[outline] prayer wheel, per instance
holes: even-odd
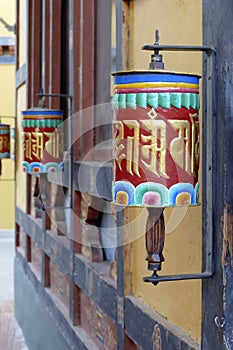
[[[148,70],[121,71],[113,73],[114,87],[113,101],[114,113],[113,129],[114,149],[113,159],[114,163],[112,191],[113,203],[124,206],[146,207],[148,213],[145,237],[147,255],[148,269],[153,271],[153,276],[144,278],[145,282],[151,282],[156,285],[158,281],[157,271],[161,270],[161,266],[164,261],[163,251],[165,239],[165,223],[163,211],[167,207],[195,206],[199,204],[198,190],[199,186],[198,179],[199,157],[199,119],[198,115],[200,107],[199,86],[200,76],[192,73],[183,73],[164,70],[164,64],[160,53],[165,47],[159,44],[159,32],[155,30],[155,43],[151,45],[143,45],[143,49],[153,51]]]
[[[23,145],[23,171],[29,173],[44,173],[62,171],[63,169],[63,160],[62,153],[63,149],[62,142],[62,134],[60,129],[62,122],[62,111],[42,108],[32,108],[22,112]]]
[[[194,74],[173,72],[162,70],[148,70],[146,71],[124,71],[113,73],[114,81],[114,94],[113,98],[114,114],[114,120],[113,124],[115,145],[114,158],[113,203],[131,206],[146,206],[161,207],[198,205],[199,124],[198,113],[200,107],[199,88],[199,76]]]
[[[10,158],[10,125],[4,124],[0,124],[0,159]]]

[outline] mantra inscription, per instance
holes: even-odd
[[[24,132],[24,149],[25,159],[32,160],[35,158],[39,161],[43,160],[43,155],[46,150],[52,157],[57,158],[58,158],[61,152],[61,140],[60,133],[56,131],[54,132],[42,132],[37,128],[36,127],[35,132]]]
[[[23,134],[23,171],[30,173],[44,173],[58,171],[62,171],[64,163],[62,158],[63,148],[63,141],[61,125],[62,123],[62,112],[58,110],[50,110],[37,108],[33,108],[22,112],[23,116],[22,124]]]
[[[190,121],[186,120],[164,120],[160,119],[150,120],[133,120],[115,121],[114,124],[116,132],[115,145],[115,160],[120,171],[124,171],[132,176],[135,175],[140,178],[141,176],[139,169],[146,169],[151,173],[157,177],[162,177],[166,179],[170,178],[168,171],[169,165],[167,161],[168,154],[169,152],[175,163],[189,174],[194,174],[198,164],[199,124],[197,113],[193,114],[189,113]],[[169,129],[175,131],[171,137],[169,134]],[[125,159],[125,165],[122,164]]]
[[[135,109],[128,108],[116,110],[116,116],[113,123],[115,147],[114,148],[114,156],[115,164],[114,168],[113,199],[117,204],[138,205],[170,206],[177,205],[194,205],[198,204],[198,186],[199,148],[199,118],[197,109],[182,107],[178,109],[172,106],[168,110],[159,106],[156,110],[152,108],[143,109],[139,107]]]
[[[3,153],[8,152],[9,154],[10,144],[10,140],[9,135],[0,135],[0,153]]]

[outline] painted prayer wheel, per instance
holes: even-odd
[[[10,158],[10,125],[4,124],[0,124],[0,159]]]
[[[33,108],[22,112],[23,146],[23,171],[30,173],[42,173],[62,171],[63,167],[62,154],[62,135],[59,127],[62,122],[62,111],[58,110],[53,110],[41,108]]]
[[[156,206],[160,207],[175,206],[198,205],[199,129],[198,111],[200,107],[199,88],[199,76],[194,74],[179,73],[164,71],[148,70],[150,71],[133,71],[113,73],[114,79],[114,94],[113,98],[114,114],[114,120],[113,124],[115,145],[114,156],[113,202],[124,205],[135,206]]]

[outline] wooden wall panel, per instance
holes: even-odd
[[[45,66],[44,70],[45,74],[44,80],[45,78],[44,85],[45,91],[43,92],[50,93],[51,93],[50,84],[50,38],[51,34],[50,27],[50,0],[45,0],[45,30],[44,37],[45,35],[44,41],[44,45],[45,55],[44,53],[45,60],[44,62]],[[50,107],[51,102],[51,98],[46,97],[45,99],[45,103],[47,107]]]
[[[51,79],[50,83],[52,87],[52,93],[60,93],[61,71],[62,70],[61,63],[61,29],[62,31],[61,24],[61,16],[62,0],[57,0],[52,2],[52,11],[53,15],[52,16],[52,42],[50,48],[50,53],[51,65],[50,69],[51,75]],[[59,98],[53,98],[51,107],[55,109],[60,109],[60,102]]]
[[[81,37],[80,39],[81,33],[81,28],[82,24],[80,20],[80,16],[81,14],[80,10],[81,2],[83,0],[76,0],[74,1],[73,14],[73,62],[74,70],[73,74],[74,82],[73,91],[74,89],[74,94],[73,109],[74,113],[80,110],[81,106],[80,98],[81,94],[82,84],[81,77],[80,64],[81,60],[80,53]]]
[[[45,5],[45,28],[46,26],[45,33],[45,92],[50,94],[53,93],[60,93],[61,71],[61,17],[62,1],[60,0],[52,1],[54,0],[46,0]],[[45,99],[46,103],[46,107],[50,108],[59,109],[60,107],[60,99],[56,97],[50,97]]]
[[[28,25],[29,29],[28,34],[28,107],[33,107],[37,105],[39,98],[35,95],[39,92],[41,84],[41,24],[41,10],[42,12],[41,0],[31,0],[29,3],[29,19]]]
[[[94,105],[95,97],[94,87],[95,81],[95,58],[94,54],[95,36],[95,2],[91,0],[74,1],[74,24],[73,31],[74,67],[74,110],[75,114],[74,123],[74,129],[78,129],[82,132],[83,130],[84,137],[76,138],[75,140],[74,153],[74,159],[81,159],[89,150],[93,148],[94,140],[94,132],[93,128],[94,124],[94,116],[93,111],[88,111],[82,119],[81,113],[77,111],[85,110],[86,108]]]

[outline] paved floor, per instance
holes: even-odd
[[[13,238],[5,238],[8,236],[0,234],[0,239],[0,350],[28,350],[20,328],[14,316],[14,285],[13,272],[14,250],[14,242]]]

